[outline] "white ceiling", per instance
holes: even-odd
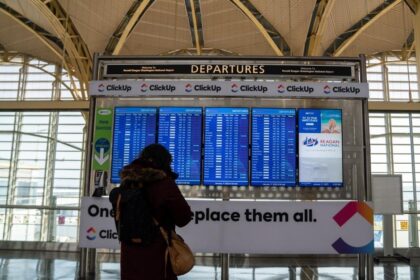
[[[143,55],[155,55],[176,49],[190,48],[192,45],[191,35],[184,1],[164,0],[160,0],[153,3],[132,31],[123,48],[120,54],[132,55],[141,53]]]
[[[194,48],[185,0],[155,0],[142,15],[129,34],[119,53],[127,55],[159,55],[179,49]],[[267,55],[274,56],[275,52],[255,23],[250,19],[234,4],[234,0],[200,0],[203,47],[224,50],[243,55],[263,56]],[[89,50],[90,54],[104,52],[112,36],[135,1],[131,0],[50,0],[57,1],[68,15]],[[369,55],[377,52],[401,50],[413,27],[413,14],[402,0],[397,0],[398,4],[368,27],[343,51],[342,56],[357,56],[361,53]],[[300,56],[304,54],[304,48],[316,0],[248,0],[288,43],[291,55]],[[55,54],[39,37],[37,33],[15,19],[0,6],[0,43],[6,50],[26,53],[50,61],[59,62],[63,58]],[[331,12],[326,21],[325,29],[316,55],[324,55],[325,50],[344,32],[381,4],[382,0],[334,0]],[[40,6],[41,0],[0,0],[0,3],[4,4],[58,38],[63,38],[62,34],[55,34],[51,21]],[[51,41],[52,48],[57,48]]]

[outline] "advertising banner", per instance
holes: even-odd
[[[252,201],[226,201],[188,200],[193,212],[193,220],[185,227],[177,230],[190,246],[194,252],[209,253],[247,253],[270,254],[343,254],[372,253],[374,249],[373,222],[373,211],[370,205],[363,202],[351,201],[319,202]],[[79,245],[85,248],[103,248],[118,249],[119,245],[113,217],[112,207],[107,198],[94,198],[86,197],[82,199]]]
[[[95,116],[94,139],[94,151],[93,170],[108,170],[110,163],[110,151],[112,131],[113,112],[112,108],[97,108]]]
[[[343,183],[342,160],[342,114],[341,110],[333,109],[299,109],[298,113],[299,123],[299,185],[302,187],[341,187]]]
[[[368,83],[333,83],[321,82],[317,83],[291,82],[259,81],[261,82],[245,81],[175,81],[149,80],[145,81],[137,80],[99,80],[99,81],[89,81],[89,94],[92,96],[117,96],[122,97],[145,96],[216,96],[223,97],[227,96],[240,97],[284,97],[290,98],[294,97],[315,98],[369,98]]]

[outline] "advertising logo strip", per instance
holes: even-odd
[[[104,80],[102,81],[91,81],[89,84],[89,94],[92,96],[118,96],[122,97],[126,96],[130,97],[137,96],[219,96],[223,97],[227,96],[246,97],[284,97],[288,98],[292,97],[313,98],[369,98],[368,83],[326,83],[322,82],[318,83],[282,82],[257,82],[235,81],[131,81],[112,81]]]

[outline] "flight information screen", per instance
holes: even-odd
[[[204,154],[204,185],[248,185],[248,132],[249,110],[246,108],[205,108],[205,130],[204,134],[205,139]]]
[[[111,179],[111,183],[119,183],[120,179],[119,174],[122,168],[136,158],[145,146],[155,143],[156,139],[156,125],[157,109],[155,108],[141,107],[115,107],[114,120],[113,141],[112,152]]]
[[[172,168],[179,176],[176,182],[179,184],[200,185],[201,161],[202,123],[202,108],[163,107],[159,109],[159,119],[158,142],[167,148],[173,157]]]
[[[251,157],[252,161],[251,166],[251,185],[256,186],[296,186],[296,111],[293,109],[278,109],[254,108],[252,111],[252,146]]]
[[[342,112],[338,109],[301,109],[298,111],[299,133],[299,185],[303,187],[340,187],[343,185],[342,164]]]

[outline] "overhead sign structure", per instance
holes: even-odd
[[[188,200],[194,215],[192,221],[184,228],[177,230],[195,252],[207,253],[245,253],[268,254],[343,254],[372,253],[374,248],[373,233],[373,211],[370,205],[363,202],[352,201],[328,202],[293,202],[243,201],[218,201]],[[86,197],[82,199],[79,243],[81,248],[100,248],[119,249],[119,243],[114,221],[112,207],[107,198],[90,198]]]
[[[214,96],[223,97],[227,96],[238,97],[278,97],[291,98],[295,97],[300,98],[340,98],[361,99],[369,97],[368,87],[368,83],[329,83],[325,82],[313,83],[300,82],[250,81],[171,81],[149,80],[145,81],[127,80],[121,81],[107,80],[89,82],[89,94],[92,96],[101,96],[106,97],[117,96],[121,97],[146,96]]]
[[[105,69],[104,77],[116,77],[123,76],[126,78],[132,76],[136,77],[141,76],[169,76],[174,75],[197,76],[201,75],[212,76],[259,76],[263,77],[272,76],[286,76],[303,77],[307,76],[316,77],[330,77],[349,78],[354,76],[354,67],[346,65],[314,65],[292,64],[267,64],[255,62],[251,64],[237,63],[232,61],[225,63],[212,63],[206,64],[202,63],[192,64],[171,64],[167,62],[164,64],[111,64],[107,65]]]
[[[96,80],[89,82],[92,111],[97,112],[96,107],[110,108],[116,116],[109,119],[113,132],[101,138],[101,132],[89,133],[88,143],[92,144],[86,163],[94,162],[86,173],[87,182],[83,194],[90,194],[93,186],[107,189],[119,183],[119,170],[140,151],[143,142],[133,136],[151,137],[147,141],[163,143],[176,157],[172,167],[181,174],[178,183],[186,196],[212,200],[189,200],[195,218],[187,227],[178,230],[195,252],[209,253],[292,254],[368,254],[373,252],[373,212],[370,204],[362,201],[371,201],[370,183],[368,170],[369,156],[363,143],[368,143],[369,134],[362,128],[366,126],[369,89],[366,80],[366,61],[362,55],[358,58],[258,57],[197,58],[173,57],[95,56],[94,76]],[[82,248],[119,248],[111,206],[107,198],[83,198],[82,204],[79,242]],[[84,263],[83,267],[93,268],[95,259],[82,249],[90,265]],[[359,279],[366,275],[366,263],[359,262]],[[96,118],[91,118],[90,129],[102,129]],[[220,201],[213,198],[242,198],[250,201]],[[140,108],[145,111],[128,113],[120,110],[136,110]],[[148,119],[143,114],[148,110],[154,110]],[[134,125],[126,125],[128,114]],[[222,274],[227,275],[226,266],[222,265]],[[319,114],[319,119],[309,116]]]

